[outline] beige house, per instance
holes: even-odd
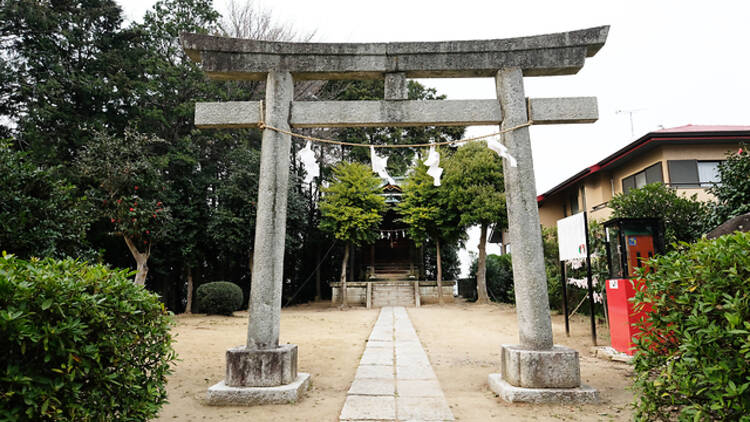
[[[606,205],[614,195],[655,182],[664,183],[687,195],[697,194],[699,200],[709,200],[712,196],[705,190],[718,180],[717,166],[727,153],[737,149],[742,142],[750,144],[750,126],[698,126],[688,125],[648,133],[610,156],[572,176],[555,187],[537,197],[541,224],[545,227],[554,227],[559,219],[586,210],[590,219],[602,221],[609,219],[612,210]]]

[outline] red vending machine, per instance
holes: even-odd
[[[639,312],[634,312],[632,300],[637,291],[643,288],[643,282],[635,277],[635,270],[643,266],[644,261],[663,251],[663,233],[661,220],[656,219],[614,219],[604,223],[606,235],[608,266],[610,272],[606,287],[611,344],[614,349],[629,355],[633,355],[633,337],[637,335],[638,331],[634,324],[646,315],[649,309],[643,309]]]

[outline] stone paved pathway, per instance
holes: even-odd
[[[453,421],[454,419],[438,381],[411,323],[404,307],[383,307],[370,336],[340,416],[340,421]]]

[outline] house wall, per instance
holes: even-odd
[[[612,209],[605,205],[614,196],[623,192],[622,180],[649,167],[660,161],[662,165],[662,178],[665,184],[670,184],[668,165],[668,160],[684,160],[693,159],[701,161],[715,161],[724,159],[727,153],[737,148],[738,142],[725,142],[727,143],[686,145],[663,145],[611,169],[606,168],[547,198],[539,208],[540,222],[545,227],[556,227],[556,221],[571,213],[567,200],[575,191],[583,189],[584,195],[579,194],[579,206],[581,210],[586,210],[591,220],[605,221],[611,217]],[[677,194],[688,196],[696,194],[699,201],[712,201],[716,199],[704,188],[681,188],[677,187]]]

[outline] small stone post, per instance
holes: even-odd
[[[211,404],[232,405],[294,402],[309,383],[309,374],[297,374],[297,345],[291,344],[279,345],[280,320],[283,268],[286,230],[287,199],[291,136],[267,128],[263,130],[262,140],[254,256],[249,307],[249,318],[247,344],[229,349],[226,353],[227,364],[225,381],[209,389],[208,398]],[[268,125],[288,131],[291,102],[293,98],[293,80],[290,72],[269,72],[267,78],[264,122]]]
[[[512,260],[520,345],[501,345],[501,374],[490,374],[488,379],[491,389],[507,401],[538,402],[591,402],[599,400],[596,390],[581,385],[578,352],[562,346],[554,346],[543,256],[543,248],[537,202],[531,147],[528,126],[503,134],[503,140],[510,153],[518,162],[517,167],[512,167],[504,159],[504,173],[510,240],[513,247]],[[521,68],[506,68],[498,71],[496,78],[497,95],[503,112],[502,130],[527,123],[528,119]]]

